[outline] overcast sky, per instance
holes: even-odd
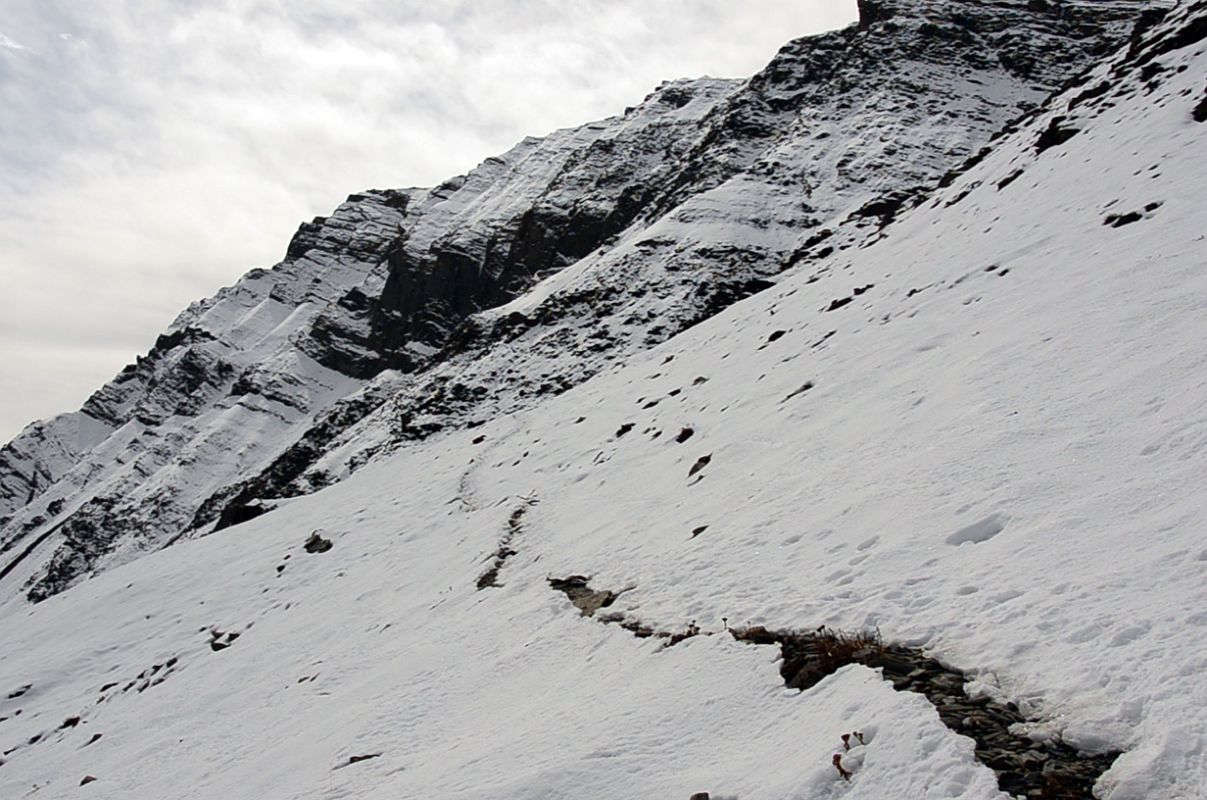
[[[750,75],[790,38],[844,26],[856,18],[855,0],[6,0],[0,22],[0,330],[0,443],[34,420],[71,409],[143,351],[186,304],[238,279],[248,269],[277,262],[299,221],[331,211],[347,194],[366,188],[434,185],[523,138],[622,112],[667,78]]]

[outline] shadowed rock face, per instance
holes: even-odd
[[[92,396],[81,410],[30,427],[0,452],[0,599],[23,591],[36,600],[62,590],[88,573],[189,535],[248,518],[248,503],[313,491],[404,442],[471,425],[556,394],[772,285],[786,267],[827,272],[846,249],[865,242],[914,205],[939,179],[982,150],[998,130],[1131,36],[1134,23],[1151,5],[1137,0],[1084,2],[1045,0],[862,0],[858,26],[789,43],[750,81],[701,80],[668,82],[622,116],[530,140],[433,189],[374,190],[355,194],[331,214],[301,225],[276,267],[251,271],[238,283],[186,309],[150,351]]]
[[[477,312],[499,306],[522,295],[542,273],[562,268],[586,256],[626,228],[646,205],[648,191],[637,184],[625,185],[611,205],[602,208],[573,208],[567,213],[558,208],[535,206],[491,232],[484,242],[435,244],[424,254],[408,249],[404,235],[396,241],[384,260],[385,282],[378,296],[368,296],[359,288],[353,288],[339,300],[334,313],[321,315],[311,332],[311,355],[324,364],[351,376],[368,379],[387,369],[411,372],[423,362],[412,353],[416,343],[441,348],[461,322]]]

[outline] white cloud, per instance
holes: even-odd
[[[16,52],[28,51],[28,48],[13,40],[2,33],[0,33],[0,49]]]
[[[663,79],[704,74],[747,75],[761,67],[787,38],[841,26],[855,18],[854,0],[766,0],[748,4],[721,0],[441,0],[232,0],[203,4],[158,0],[114,0],[96,5],[55,0],[18,0],[6,16],[0,48],[21,58],[0,58],[0,179],[12,189],[0,195],[0,261],[7,291],[0,295],[0,441],[30,420],[77,406],[89,392],[144,349],[186,303],[233,281],[250,267],[275,263],[300,220],[328,212],[347,194],[368,187],[428,185],[465,170],[523,137],[621,112]]]

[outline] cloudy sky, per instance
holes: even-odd
[[[29,421],[78,407],[87,395],[146,349],[184,305],[234,281],[249,268],[274,264],[300,221],[329,211],[349,193],[368,187],[432,185],[510,147],[520,137],[619,113],[668,77],[751,75],[789,38],[847,25],[856,18],[855,0],[7,0],[0,21],[0,271],[0,441],[7,441]]]

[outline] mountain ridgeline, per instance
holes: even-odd
[[[668,81],[622,115],[526,140],[470,172],[430,189],[371,190],[352,195],[330,215],[301,225],[278,265],[258,270],[184,311],[149,351],[94,394],[80,410],[31,425],[0,451],[0,601],[43,600],[95,573],[178,541],[246,520],[338,480],[408,443],[486,422],[562,392],[771,286],[787,272],[839,270],[842,254],[877,240],[891,223],[989,152],[997,138],[1119,47],[1139,47],[1168,5],[1137,0],[860,0],[860,21],[847,29],[792,41],[750,80],[699,79]]]

